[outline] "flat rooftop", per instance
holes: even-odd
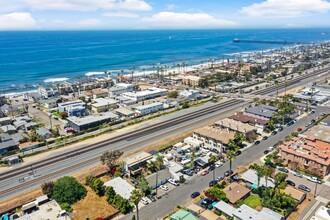
[[[119,116],[113,113],[109,112],[107,112],[97,115],[91,115],[79,118],[80,117],[71,116],[73,117],[68,117],[67,120],[72,122],[80,126],[96,122],[104,120],[111,119],[119,118]]]
[[[132,166],[141,162],[147,161],[148,160],[152,158],[153,156],[149,153],[142,151],[143,152],[139,152],[135,154],[125,158],[124,161],[128,166]]]
[[[229,140],[234,139],[235,132],[229,131],[225,130],[227,129],[223,129],[215,128],[210,126],[207,126],[194,130],[194,134],[195,133],[202,136],[213,139],[222,143],[227,144],[228,144]]]
[[[238,131],[238,132],[245,133],[253,131],[256,129],[255,127],[245,123],[231,119],[227,118],[225,118],[223,119],[218,121],[214,123],[216,125]]]

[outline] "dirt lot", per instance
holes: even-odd
[[[88,192],[86,197],[82,200],[74,204],[72,207],[74,210],[72,219],[77,220],[86,219],[86,215],[87,216],[91,219],[95,219],[99,217],[105,218],[109,216],[112,216],[119,212],[116,209],[107,203],[105,197],[99,197],[88,187],[86,187],[86,188]]]
[[[306,132],[305,134],[308,136],[314,136],[319,139],[322,140],[327,141],[325,142],[330,142],[330,126],[323,125],[319,124],[320,125],[314,126],[310,129],[312,130]]]

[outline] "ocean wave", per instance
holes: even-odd
[[[51,78],[44,80],[45,83],[49,83],[60,82],[69,80],[69,78],[62,77],[64,78]]]
[[[84,76],[92,76],[99,75],[103,75],[106,73],[104,72],[89,72],[84,74],[86,75]]]

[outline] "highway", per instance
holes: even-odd
[[[178,116],[162,122],[138,129],[132,132],[115,137],[93,145],[83,146],[81,148],[67,151],[37,162],[26,165],[20,165],[9,171],[0,173],[0,199],[4,200],[22,193],[39,187],[43,182],[56,179],[64,175],[69,175],[100,163],[99,157],[104,151],[115,149],[119,149],[127,152],[137,150],[156,142],[162,140],[172,137],[182,132],[189,131],[193,129],[212,122],[217,119],[225,117],[224,113],[231,114],[240,108],[247,105],[250,101],[239,99],[232,99],[225,102],[213,104],[190,113]],[[299,77],[290,81],[290,86],[296,86],[308,82],[309,77],[314,77],[324,73],[330,69],[328,69],[313,72]],[[277,88],[272,87],[256,91],[259,93],[271,94],[276,92]],[[284,87],[279,87],[278,90],[283,91]]]
[[[242,100],[237,100],[233,99],[225,102],[214,104],[205,109],[201,109],[190,114],[178,116],[172,119],[125,134],[91,146],[86,146],[79,149],[67,152],[30,164],[17,167],[16,169],[1,173],[0,180],[0,196],[1,200],[20,193],[20,192],[38,187],[45,181],[55,179],[61,176],[71,174],[84,168],[87,168],[100,163],[99,156],[105,151],[113,149],[120,149],[125,152],[142,148],[142,147],[158,141],[201,126],[202,124],[212,122],[215,116],[220,117],[222,113],[231,110],[227,113],[231,114],[233,110],[245,105],[249,102]],[[24,179],[21,183],[19,179]]]

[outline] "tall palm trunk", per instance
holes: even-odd
[[[136,206],[137,211],[137,215],[135,216],[137,216],[137,220],[139,220],[139,212],[138,203]]]

